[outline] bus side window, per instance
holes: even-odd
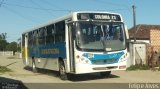
[[[32,46],[33,44],[33,37],[32,32],[29,32],[28,39],[28,46]]]
[[[45,28],[40,28],[39,31],[39,40],[38,38],[39,44],[45,44]]]
[[[65,42],[65,21],[61,21],[63,22],[56,23],[55,26],[56,29],[55,34],[55,42]]]
[[[54,26],[54,24],[50,25],[46,27],[47,30],[46,43],[54,43],[55,39],[54,41],[55,37],[54,35],[55,35],[54,29],[55,31]]]
[[[38,29],[36,31],[36,45],[38,45],[39,44],[38,39],[39,36]]]
[[[26,46],[25,45],[25,34],[22,34],[22,47]]]
[[[33,31],[32,37],[33,41],[32,39],[33,45],[37,45],[37,38],[38,40],[37,35],[37,30]]]

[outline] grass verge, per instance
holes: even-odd
[[[4,66],[0,66],[0,73],[11,72],[12,72],[12,70]]]
[[[129,71],[140,70],[149,70],[150,69],[148,65],[140,64],[135,64],[137,65],[132,65],[125,70]]]

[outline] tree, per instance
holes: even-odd
[[[8,51],[13,51],[13,54],[14,56],[16,51],[17,53],[17,43],[16,42],[12,42],[8,44],[6,48]]]
[[[0,36],[0,40],[6,40],[7,36],[7,33],[1,33]]]
[[[1,33],[0,36],[0,51],[5,51],[6,49],[6,45],[8,44],[6,40],[7,34],[8,33]]]
[[[0,51],[5,51],[6,49],[6,45],[8,44],[6,40],[0,40]]]

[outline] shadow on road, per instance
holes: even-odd
[[[0,89],[28,89],[21,81],[8,78],[0,77]]]
[[[103,77],[98,74],[100,73],[93,73],[91,74],[85,74],[75,75],[71,75],[69,79],[69,80],[74,82],[85,81],[92,80],[105,79],[116,78],[120,78],[120,77],[116,75],[112,75],[111,73],[111,75],[107,77]]]
[[[69,75],[69,79],[67,80],[74,82],[85,81],[92,80],[105,79],[116,78],[120,78],[120,76],[115,75],[111,74],[110,76],[106,77],[101,77],[99,73],[92,73],[90,74],[81,74],[77,75],[71,74],[67,74]],[[42,69],[38,69],[38,73],[39,73],[51,76],[55,77],[59,77],[59,72],[57,71]],[[28,67],[23,68],[29,71],[31,71],[33,70],[29,67]]]
[[[37,73],[39,73],[51,76],[58,77],[59,77],[59,72],[57,71],[50,70],[37,68]],[[24,67],[24,69],[29,71],[33,72],[31,67]]]

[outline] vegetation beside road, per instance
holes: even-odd
[[[139,70],[149,70],[150,69],[148,65],[141,64],[135,64],[137,65],[132,65],[126,69],[128,70],[126,71]]]
[[[11,72],[13,71],[5,66],[0,66],[0,73]]]
[[[7,33],[0,33],[0,51],[13,51],[14,56],[15,54],[15,52],[20,52],[21,51],[20,42],[21,39],[20,38],[16,40],[19,42],[12,41],[14,42],[7,42],[6,37],[7,39]]]

